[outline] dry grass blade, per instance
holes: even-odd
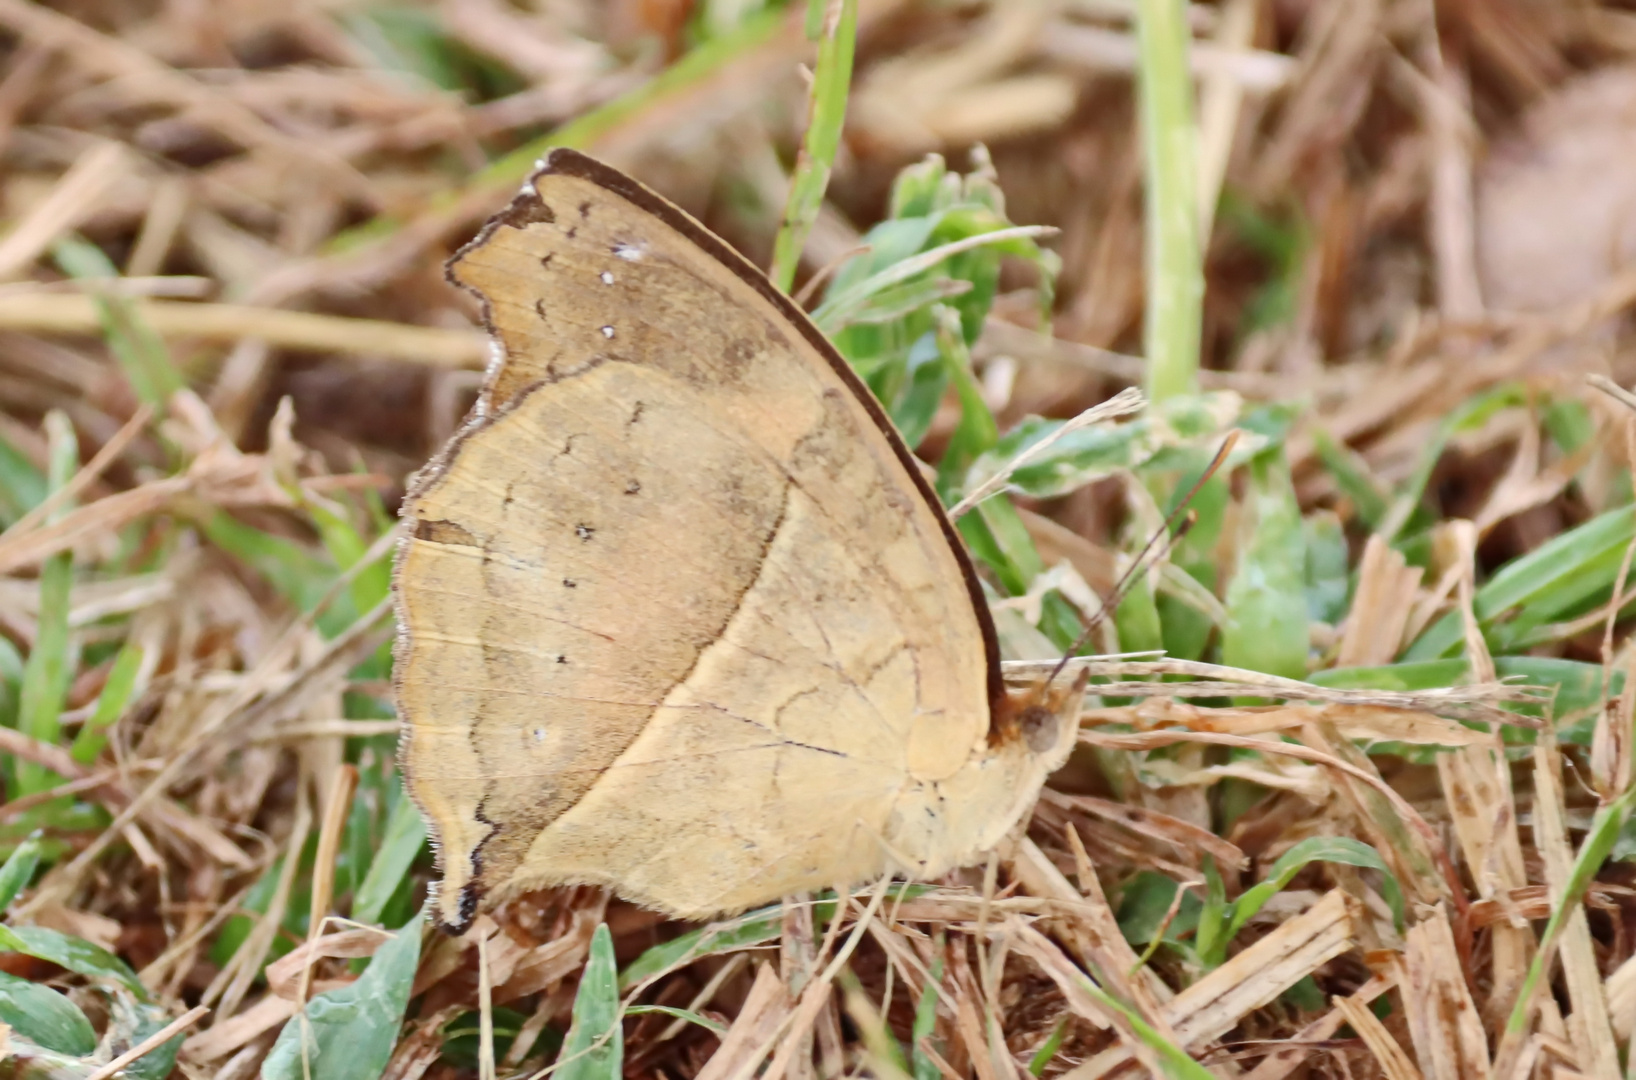
[[[1463,974],[1465,968],[1444,910],[1440,907],[1410,929],[1404,963],[1406,975],[1399,981],[1406,1007],[1406,1018],[1418,1058],[1430,1076],[1487,1076],[1490,1072],[1488,1046],[1479,1015]]]
[[[29,215],[16,223],[0,243],[0,280],[8,279],[25,269],[58,239],[96,211],[100,202],[120,177],[127,151],[120,143],[100,142],[87,149],[60,179],[49,196],[37,205]]]
[[[231,342],[255,338],[285,348],[380,356],[442,368],[480,368],[489,354],[486,339],[473,331],[414,326],[367,319],[353,319],[246,305],[155,300],[132,300],[134,311],[161,336]],[[93,335],[101,331],[93,297],[69,295],[0,296],[0,330]]]
[[[1422,1080],[1422,1075],[1406,1053],[1380,1020],[1364,1004],[1348,998],[1335,998],[1337,1018],[1348,1023],[1363,1041],[1378,1064],[1387,1080]]]
[[[1570,914],[1561,935],[1558,952],[1573,1011],[1565,1019],[1579,1055],[1578,1069],[1587,1076],[1612,1078],[1619,1075],[1618,1050],[1609,1015],[1609,1008],[1587,915],[1582,905]],[[1554,901],[1559,903],[1566,892],[1574,856],[1563,812],[1563,794],[1559,773],[1560,764],[1552,750],[1540,746],[1535,752],[1535,776],[1534,825],[1536,846],[1544,858],[1546,879]]]

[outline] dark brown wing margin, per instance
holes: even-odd
[[[762,271],[683,210],[626,175],[577,151],[560,147],[549,152],[535,175],[550,173],[585,179],[619,196],[664,222],[716,259],[775,307],[806,339],[863,406],[884,436],[940,525],[961,569],[984,642],[992,726],[1004,714],[1005,690],[1001,671],[999,641],[975,568],[955,528],[902,438],[872,393],[806,313],[770,281]]]

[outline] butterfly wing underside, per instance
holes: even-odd
[[[806,317],[699,224],[619,174],[578,155],[558,151],[507,211],[451,263],[451,276],[482,298],[498,352],[473,419],[411,487],[397,572],[400,631],[397,676],[408,786],[431,822],[443,875],[434,903],[445,926],[465,926],[480,900],[570,881],[596,883],[676,915],[705,917],[807,889],[871,878],[906,858],[940,871],[976,839],[937,839],[961,769],[983,751],[999,689],[996,646],[968,560],[879,409]]]

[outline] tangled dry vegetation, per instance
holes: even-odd
[[[1213,533],[1105,634],[1105,651],[1167,647],[1172,657],[1098,661],[1079,754],[995,861],[930,888],[798,901],[701,931],[579,888],[514,901],[454,940],[412,922],[431,867],[421,827],[393,772],[387,558],[402,481],[460,422],[487,349],[466,299],[443,283],[441,261],[507,198],[543,145],[569,142],[647,181],[766,265],[805,111],[803,11],[685,0],[360,2],[0,0],[0,749],[3,753],[0,1068],[6,1075],[375,1078],[534,1075],[733,1078],[1113,1076],[1133,1071],[1228,1078],[1621,1076],[1636,1018],[1631,872],[1633,650],[1625,628],[1633,537],[1630,406],[1585,379],[1628,383],[1636,269],[1636,11],[1595,0],[1230,0],[1191,6],[1205,274],[1201,426],[1155,425],[1146,457],[1016,494],[1036,572],[996,606],[1014,660],[1052,655],[1051,618],[1093,609],[1162,514],[1133,477],[1160,452],[1238,426],[1259,432],[1258,457],[1219,489]],[[1039,273],[1009,262],[969,362],[998,430],[1074,413],[1143,378],[1143,169],[1135,114],[1133,4],[1119,0],[863,3],[845,141],[801,278],[856,253],[900,171],[935,150],[966,172],[970,146],[986,145],[1010,221],[1059,228],[1052,334],[1035,332]],[[927,416],[921,455],[938,461],[963,415],[952,394]],[[1296,636],[1294,664],[1244,629],[1259,611]],[[1178,603],[1207,621],[1192,650],[1177,644]]]

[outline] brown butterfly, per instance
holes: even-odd
[[[403,511],[410,530],[397,559],[397,694],[408,788],[428,818],[443,869],[434,909],[445,927],[465,928],[481,904],[549,884],[594,883],[679,917],[706,918],[807,890],[899,873],[925,879],[980,859],[1020,820],[1073,745],[1083,679],[1009,694],[1002,683],[997,639],[976,574],[949,520],[879,405],[814,324],[759,271],[684,212],[615,170],[572,151],[556,150],[511,204],[450,262],[450,277],[482,299],[497,354],[466,426],[414,480]]]

